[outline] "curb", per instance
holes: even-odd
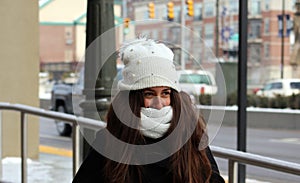
[[[67,149],[62,148],[58,148],[49,146],[40,145],[39,148],[39,152],[42,153],[57,155],[62,156],[68,157],[72,157],[73,155],[72,151]]]

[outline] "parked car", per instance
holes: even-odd
[[[51,100],[51,110],[63,113],[72,114],[74,114],[73,110],[72,99],[72,88],[73,84],[69,83],[65,83],[61,82],[62,83],[55,83],[52,89]],[[72,125],[59,120],[55,120],[56,128],[59,135],[64,136],[70,136],[72,132]]]
[[[79,104],[84,100],[84,96],[82,92],[84,88],[84,69],[83,67],[80,71],[79,77],[77,78],[75,83],[67,83],[63,82],[57,83],[53,86],[52,90],[51,99],[51,110],[64,113],[71,114],[82,115],[82,110]],[[70,136],[72,132],[72,124],[63,121],[57,120],[55,121],[57,132],[62,136]],[[124,67],[118,65],[117,70],[117,79],[119,80],[122,78],[121,71]]]
[[[217,87],[216,82],[214,77],[211,72],[200,70],[181,70],[183,71],[179,71],[179,83],[181,87],[181,89],[189,94],[194,96],[205,95],[215,95],[217,92]]]
[[[275,80],[272,80],[266,83],[263,88],[257,91],[256,94],[256,95],[271,98],[276,96],[277,95],[286,96],[290,96],[294,94],[299,94],[300,92],[300,79],[279,79]]]

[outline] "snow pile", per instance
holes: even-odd
[[[41,162],[29,159],[27,159],[27,182],[32,183],[39,183],[44,182],[42,183],[64,182],[71,182],[72,167],[65,168],[60,166],[60,162]],[[14,183],[18,183],[22,182],[21,179],[21,158],[15,157],[7,157],[9,158],[4,158],[2,161],[2,177],[0,180],[2,180],[6,182]],[[69,164],[66,165],[69,166]]]

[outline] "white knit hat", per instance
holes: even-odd
[[[137,90],[151,87],[162,86],[167,86],[172,88],[179,92],[180,90],[177,73],[173,62],[174,54],[168,47],[161,43],[158,43],[153,40],[144,38],[140,38],[125,44],[124,44],[120,50],[120,55],[123,62],[125,66],[123,70],[123,80],[119,81],[118,86],[120,90]]]

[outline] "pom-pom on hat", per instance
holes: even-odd
[[[119,81],[118,86],[119,90],[137,90],[152,87],[165,86],[170,87],[176,90],[176,91],[180,91],[178,77],[173,60],[174,56],[173,52],[166,46],[164,44],[155,42],[154,40],[143,38],[139,38],[135,40],[125,44],[121,47],[120,52],[121,59],[125,66],[122,73],[123,75],[123,80]]]

